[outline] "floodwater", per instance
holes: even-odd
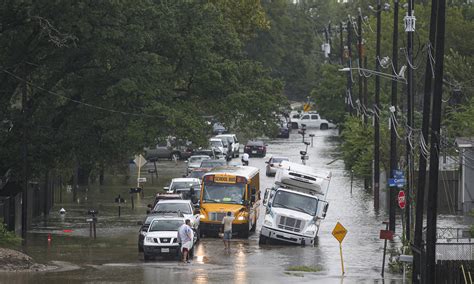
[[[326,219],[322,222],[317,245],[309,247],[274,245],[258,246],[258,232],[262,222],[262,217],[257,224],[257,232],[248,239],[233,239],[231,251],[226,253],[221,239],[204,237],[197,245],[194,258],[191,264],[183,264],[173,259],[161,259],[145,262],[137,249],[138,222],[144,218],[147,203],[151,202],[154,193],[167,184],[172,177],[180,177],[185,171],[185,162],[158,161],[158,178],[151,183],[151,176],[148,171],[153,165],[146,165],[142,172],[149,178],[142,197],[134,201],[135,209],[131,210],[131,202],[128,192],[130,185],[120,185],[125,177],[111,176],[106,180],[110,186],[81,188],[76,201],[72,202],[72,192],[62,192],[63,204],[57,204],[51,216],[44,220],[36,220],[28,235],[27,244],[24,250],[37,261],[58,268],[45,272],[15,273],[0,273],[1,283],[132,283],[327,283],[402,283],[402,275],[390,273],[386,267],[385,280],[380,277],[382,260],[383,241],[379,239],[379,231],[386,226],[381,223],[387,219],[385,212],[374,212],[371,192],[364,190],[360,181],[354,180],[352,191],[350,177],[344,170],[343,161],[335,161],[337,141],[337,130],[314,130],[309,132],[315,134],[313,146],[308,148],[309,159],[306,164],[319,168],[331,170],[333,174],[328,196],[329,208]],[[300,162],[299,150],[305,150],[300,136],[295,130],[288,139],[268,140],[267,158],[250,158],[250,165],[260,168],[262,195],[265,188],[271,187],[273,179],[265,176],[265,162],[271,156],[286,156],[295,162]],[[342,278],[339,242],[330,234],[337,222],[341,222],[348,232],[342,244],[345,274]],[[90,238],[86,212],[93,208],[98,210],[97,239]],[[287,267],[301,265],[319,268],[319,272],[287,272]],[[440,216],[440,225],[453,225],[461,220],[456,216]],[[121,207],[121,217],[118,217],[118,206],[113,200],[120,194],[128,201]],[[398,247],[400,236],[387,246],[391,249]],[[68,211],[63,217],[57,213],[62,206]],[[398,223],[397,234],[402,230]],[[401,222],[398,214],[396,222]],[[131,166],[132,174],[136,170]]]

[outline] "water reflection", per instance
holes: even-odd
[[[247,259],[246,254],[244,250],[244,244],[242,243],[238,243],[237,246],[237,251],[234,256],[235,257],[234,278],[234,283],[239,284],[248,282],[247,279]]]

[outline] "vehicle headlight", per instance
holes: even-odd
[[[313,236],[315,233],[316,232],[312,230],[310,231],[306,231],[304,234],[304,235],[309,236]]]
[[[273,226],[273,221],[271,217],[270,216],[266,217],[268,216],[265,216],[264,225],[271,227]]]
[[[154,242],[152,237],[147,237],[145,238],[146,242]]]
[[[147,232],[146,231],[142,231],[140,233],[142,236],[146,236]]]
[[[314,236],[316,232],[316,226],[314,225],[309,225],[306,230],[304,234],[304,235],[309,236]]]
[[[246,219],[245,216],[240,216],[236,219],[239,220],[241,221]]]
[[[206,216],[204,214],[200,214],[200,219],[206,219]]]

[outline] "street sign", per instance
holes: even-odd
[[[400,188],[404,186],[405,186],[406,182],[407,181],[403,178],[395,179],[397,178],[393,178],[389,179],[389,187],[396,187]]]
[[[344,269],[344,264],[342,250],[342,242],[345,237],[345,236],[347,233],[347,231],[341,223],[337,222],[337,223],[332,232],[332,234],[339,242],[340,254],[341,262],[342,274],[343,276],[345,272]]]
[[[380,230],[380,239],[389,240],[393,240],[393,238],[394,232],[389,230]]]
[[[303,109],[304,112],[307,112],[311,110],[311,107],[309,103],[305,103]]]
[[[338,222],[334,228],[332,232],[332,234],[341,244],[343,240],[344,239],[346,234],[347,234],[347,231],[342,224]]]
[[[400,190],[398,196],[398,204],[401,209],[404,209],[406,204],[405,194],[403,190]]]
[[[396,179],[404,179],[404,172],[400,170],[393,170],[392,175],[393,178]]]
[[[146,183],[147,181],[146,177],[139,177],[141,178],[137,178],[137,182],[140,183]]]
[[[146,160],[141,154],[137,156],[135,156],[134,163],[140,168],[145,165],[147,161]]]

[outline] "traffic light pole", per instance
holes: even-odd
[[[379,209],[380,172],[380,141],[379,124],[380,94],[380,76],[375,76],[375,95],[374,136],[374,168],[373,175],[374,184],[373,182],[374,198],[374,205],[375,211]],[[381,25],[381,0],[377,0],[377,8],[376,15],[377,19],[376,38],[376,72],[380,72],[380,64],[379,60],[380,56],[380,47]],[[392,226],[390,226],[390,230],[392,230]],[[393,231],[394,229],[394,223],[393,225]]]

